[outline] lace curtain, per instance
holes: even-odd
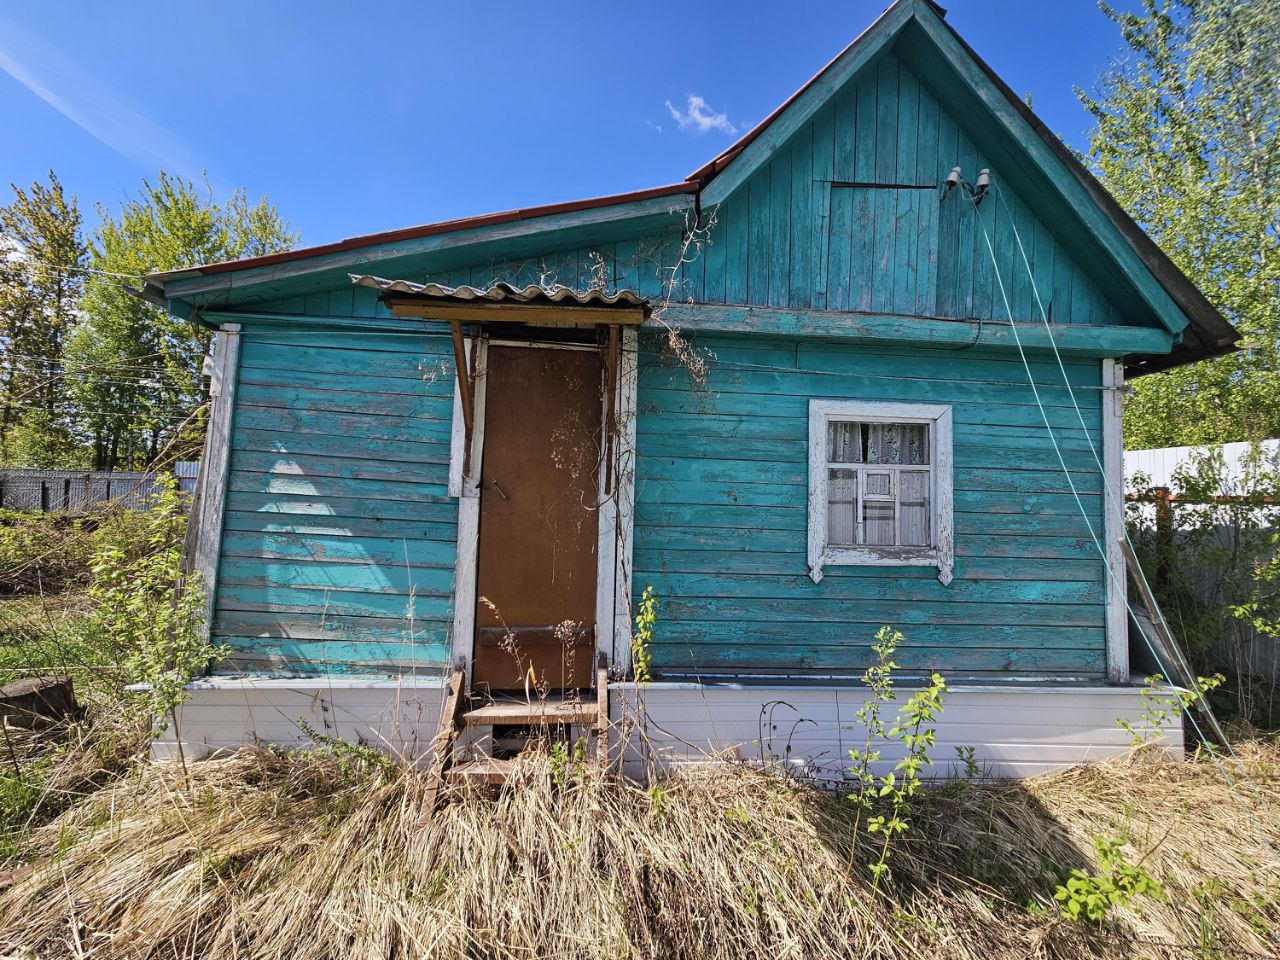
[[[928,424],[913,424],[833,422],[828,424],[828,461],[832,463],[859,463],[897,465],[926,465],[929,461]]]
[[[866,425],[866,462],[876,464],[902,464],[919,465],[928,463],[927,424],[886,424],[874,423]]]
[[[931,539],[929,428],[928,424],[843,422],[828,422],[827,544],[838,545],[929,546]],[[904,468],[918,466],[926,469],[876,470],[876,466]]]

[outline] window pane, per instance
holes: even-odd
[[[862,463],[862,424],[851,422],[829,422],[828,427],[828,461],[840,463]]]
[[[865,458],[867,463],[923,465],[928,463],[928,426],[924,424],[876,424],[868,424]]]
[[[864,511],[865,545],[895,545],[894,524],[894,506],[892,502],[874,501],[864,501],[863,507]]]
[[[929,471],[902,471],[899,475],[899,510],[900,544],[905,545],[930,546],[930,536]]]
[[[827,544],[848,546],[856,543],[857,470],[833,469],[829,471],[828,486],[828,507]]]
[[[878,496],[889,497],[893,495],[892,482],[892,474],[867,471],[865,475],[865,485],[864,496]]]

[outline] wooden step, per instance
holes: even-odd
[[[501,784],[507,781],[514,767],[515,761],[510,759],[500,759],[489,757],[483,757],[459,763],[449,768],[445,775],[450,782],[457,783],[463,782],[493,784]]]
[[[596,700],[547,700],[531,703],[520,701],[494,701],[463,713],[461,719],[467,726],[581,724],[595,724],[600,713]]]

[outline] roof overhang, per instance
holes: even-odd
[[[344,284],[348,275],[376,263],[380,272],[403,276],[444,271],[490,256],[517,257],[596,242],[624,223],[640,231],[724,199],[817,111],[833,91],[890,50],[914,66],[928,65],[935,77],[931,90],[943,106],[970,125],[970,136],[990,147],[992,165],[1014,190],[1052,214],[1056,227],[1079,249],[1082,263],[1112,302],[1142,304],[1142,312],[1173,338],[1171,352],[1131,355],[1125,361],[1131,375],[1152,372],[1233,351],[1240,334],[1127,214],[1068,149],[944,20],[945,11],[930,0],[898,0],[828,65],[768,117],[727,150],[680,183],[618,195],[522,209],[380,233],[268,256],[152,274],[143,295],[182,316],[197,310],[250,305],[295,296],[310,286]],[[584,308],[560,303],[556,310]]]
[[[536,326],[591,326],[602,325],[639,326],[649,317],[650,309],[645,299],[629,290],[610,292],[599,290],[576,291],[564,285],[518,287],[502,282],[483,288],[468,286],[451,287],[433,283],[422,284],[403,280],[388,280],[368,275],[351,275],[352,283],[379,291],[379,298],[395,317],[426,319],[453,322],[518,323]]]
[[[375,263],[381,273],[402,276],[445,271],[490,257],[500,259],[534,256],[608,240],[621,228],[641,233],[680,218],[695,209],[697,185],[684,182],[663,187],[574,202],[546,205],[352,238],[336,243],[254,258],[147,275],[150,298],[181,302],[179,310],[242,306],[299,295],[307,286],[347,284],[352,273],[363,273]]]

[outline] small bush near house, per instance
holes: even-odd
[[[148,511],[120,510],[89,516],[5,512],[0,518],[0,556],[7,565],[0,574],[0,685],[36,676],[70,676],[84,714],[37,730],[6,727],[0,746],[0,862],[21,857],[31,830],[135,766],[145,752],[156,709],[155,703],[124,696],[125,683],[158,680],[167,704],[175,696],[168,666],[190,666],[179,654],[189,649],[192,631],[176,629],[191,620],[192,600],[174,603],[179,550],[186,523],[177,491],[168,483]]]
[[[56,594],[64,591],[84,588],[92,580],[91,565],[94,554],[106,546],[116,547],[129,557],[136,557],[147,550],[148,516],[147,511],[115,509],[93,514],[64,514],[0,509],[0,597]]]

